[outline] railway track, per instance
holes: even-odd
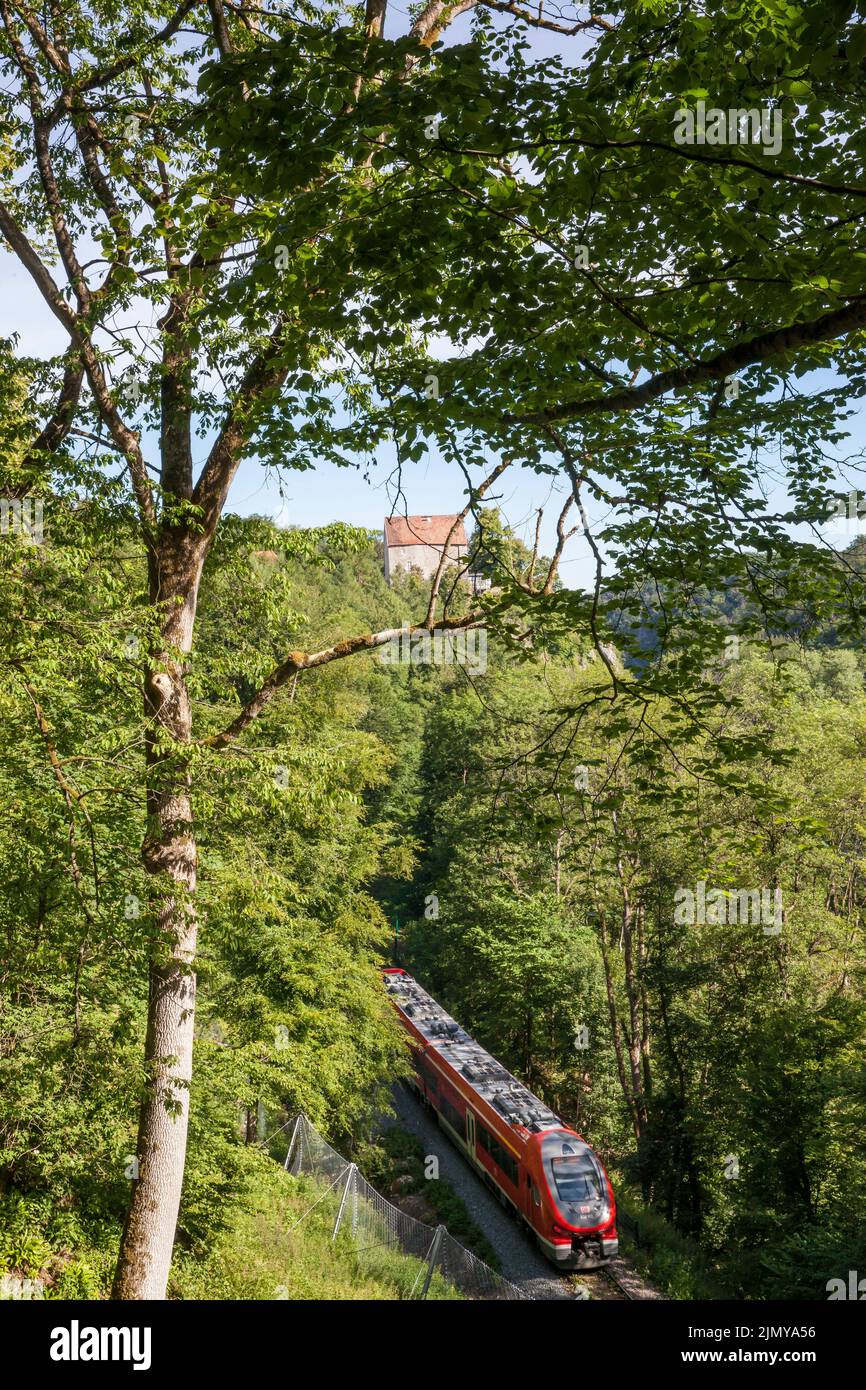
[[[644,1281],[630,1266],[620,1259],[615,1259],[602,1269],[580,1274],[575,1277],[574,1287],[587,1289],[590,1300],[597,1301],[637,1301],[662,1299],[663,1295],[648,1285]]]
[[[571,1287],[578,1298],[585,1298],[591,1301],[629,1301],[633,1297],[614,1276],[605,1269],[580,1274]]]
[[[615,1298],[619,1300],[626,1300],[630,1301],[636,1299],[638,1295],[635,1291],[629,1289],[625,1282],[619,1278],[615,1272],[609,1266],[600,1272],[610,1288],[614,1291]]]

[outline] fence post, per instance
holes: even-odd
[[[428,1255],[428,1266],[423,1285],[419,1296],[419,1300],[425,1300],[428,1292],[446,1228],[440,1224],[437,1228]]]
[[[294,1124],[284,1164],[284,1169],[288,1171],[296,1140],[298,1134],[298,1130],[301,1122],[301,1115],[299,1114]]]
[[[357,1180],[352,1183],[352,1213],[351,1217],[352,1223],[352,1236],[354,1242],[357,1238],[358,1228],[359,1202],[359,1185]],[[358,1175],[358,1170],[356,1166],[355,1171],[356,1179]]]
[[[353,1181],[354,1175],[356,1171],[356,1164],[350,1163],[346,1171],[346,1181],[341,1198],[339,1207],[332,1235],[332,1242],[335,1240],[342,1220],[346,1199]]]

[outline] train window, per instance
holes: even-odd
[[[479,1124],[478,1129],[478,1142],[481,1148],[490,1156],[493,1161],[510,1179],[516,1186],[519,1181],[519,1172],[517,1163],[496,1137]]]
[[[529,1188],[530,1186],[531,1197],[533,1205],[538,1206],[540,1205],[540,1194],[538,1189],[531,1179],[532,1178],[528,1178]]]
[[[575,1203],[599,1200],[604,1195],[598,1170],[588,1154],[556,1158],[551,1159],[552,1173],[559,1197],[564,1202]]]
[[[512,1182],[516,1185],[518,1181],[518,1168],[516,1162],[509,1152],[503,1149],[500,1164],[503,1170]]]
[[[445,1120],[460,1137],[465,1139],[465,1116],[460,1113],[443,1094],[439,1102],[441,1114]]]

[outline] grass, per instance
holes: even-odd
[[[248,1168],[244,1194],[221,1212],[221,1232],[208,1249],[175,1249],[168,1294],[172,1300],[255,1300],[398,1301],[416,1297],[424,1282],[426,1263],[390,1246],[374,1243],[366,1251],[353,1245],[349,1223],[331,1240],[340,1194],[309,1176],[293,1178],[263,1153],[247,1149],[245,1157]],[[59,1216],[42,1197],[0,1199],[0,1299],[101,1300],[109,1297],[120,1232],[119,1221],[95,1220],[87,1224],[67,1213]],[[426,1297],[438,1301],[460,1299],[461,1294],[435,1273]]]
[[[212,1252],[203,1260],[182,1252],[174,1262],[169,1296],[182,1299],[374,1301],[410,1299],[421,1288],[426,1264],[386,1245],[358,1251],[353,1242],[348,1222],[331,1240],[340,1191],[328,1191],[326,1185],[308,1176],[293,1178],[271,1164],[256,1185],[256,1200],[237,1215]],[[438,1301],[461,1298],[457,1291],[435,1274],[427,1297]]]
[[[501,1269],[496,1253],[469,1213],[463,1201],[445,1179],[429,1179],[425,1173],[425,1154],[422,1144],[414,1135],[398,1126],[393,1126],[384,1131],[374,1144],[365,1144],[360,1149],[356,1160],[369,1182],[397,1205],[408,1197],[420,1199],[424,1205],[407,1204],[412,1213],[429,1224],[444,1224],[451,1235],[496,1272]]]

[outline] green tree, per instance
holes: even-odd
[[[746,25],[719,6],[630,7],[570,25],[513,12],[503,30],[491,19],[495,4],[426,5],[395,42],[383,38],[385,5],[372,0],[363,15],[310,6],[300,17],[266,5],[252,17],[229,5],[100,2],[64,10],[5,6],[0,51],[11,158],[4,147],[0,232],[69,339],[62,360],[37,369],[36,401],[55,388],[20,465],[40,491],[88,474],[120,510],[148,577],[141,607],[145,822],[141,848],[151,961],[139,1162],[117,1271],[118,1297],[164,1296],[182,1182],[193,1046],[199,849],[192,789],[218,752],[242,757],[256,720],[305,673],[387,644],[394,629],[357,629],[313,650],[283,648],[269,672],[250,666],[224,725],[194,719],[195,624],[200,587],[232,480],[245,455],[290,468],[396,447],[401,468],[435,444],[467,480],[468,508],[480,504],[498,454],[550,476],[563,488],[551,567],[539,580],[521,578],[470,610],[436,578],[419,624],[501,623],[524,648],[540,607],[550,631],[590,638],[605,669],[591,699],[621,695],[641,727],[646,690],[619,680],[605,642],[648,581],[676,597],[664,614],[653,681],[673,702],[720,644],[719,626],[701,613],[694,591],[739,580],[760,600],[749,626],[777,624],[795,590],[826,614],[840,586],[840,571],[818,547],[794,544],[787,523],[823,517],[847,399],[863,387],[862,188],[858,65],[865,31],[857,16],[813,4],[758,7]],[[675,111],[706,91],[721,107],[766,106],[789,131],[778,152],[678,143]],[[571,515],[577,517],[598,565],[595,592],[553,591]],[[755,466],[773,449],[784,452],[792,504],[781,516],[754,491]],[[526,53],[527,23],[577,39],[575,66]],[[473,14],[472,42],[439,47],[440,35],[466,9]],[[585,501],[616,510],[595,537]],[[442,334],[459,350],[445,361],[431,353],[431,337]],[[701,714],[725,692],[713,681],[698,696]],[[600,543],[615,556],[615,575],[604,584]],[[207,455],[196,479],[193,442],[201,435]],[[343,531],[344,548],[365,543]]]

